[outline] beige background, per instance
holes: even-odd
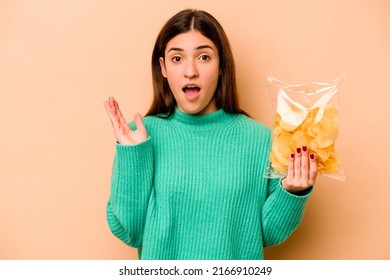
[[[0,259],[136,259],[135,250],[123,244],[110,233],[105,218],[105,206],[109,193],[111,166],[114,153],[114,136],[102,103],[107,96],[112,95],[118,99],[126,116],[130,119],[135,112],[145,113],[151,101],[150,57],[155,37],[165,21],[181,9],[191,7],[208,10],[222,23],[230,39],[235,55],[242,106],[257,120],[271,126],[273,113],[266,86],[266,75],[273,74],[284,80],[294,82],[329,81],[345,71],[346,77],[341,84],[341,105],[340,136],[337,145],[347,180],[343,182],[321,177],[311,198],[302,225],[284,244],[266,250],[266,259],[390,259],[390,181],[389,177],[390,95],[390,2],[386,0],[328,0],[222,1],[133,1],[51,0],[29,1],[0,0],[0,11]]]

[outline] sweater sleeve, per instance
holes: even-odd
[[[154,169],[153,164],[153,148],[151,139],[149,137],[145,142],[132,146],[127,146],[116,143],[116,152],[113,164],[111,183],[111,191],[106,210],[108,224],[112,233],[126,244],[133,247],[140,247],[142,242],[142,237],[146,216],[149,197],[151,190]]]
[[[266,247],[278,245],[287,239],[295,230],[303,219],[305,208],[309,197],[312,191],[312,187],[300,195],[292,194],[288,192],[281,186],[280,179],[270,179],[268,185],[268,192],[262,215],[263,225],[263,230],[264,246]]]

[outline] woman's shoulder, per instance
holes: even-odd
[[[243,143],[251,144],[247,147],[251,147],[251,149],[259,149],[263,151],[264,149],[268,151],[271,142],[272,136],[271,130],[269,127],[262,123],[245,115],[239,115],[237,119],[236,126],[236,130],[234,133],[239,135],[242,142],[243,146],[245,146]]]
[[[166,123],[166,118],[162,116],[144,116],[142,119],[143,122],[147,130],[150,129],[152,129],[157,126],[161,126],[162,124]],[[133,121],[132,121],[127,124],[133,129],[135,129],[135,125]]]
[[[241,114],[239,114],[237,120],[237,124],[241,127],[246,131],[258,134],[264,134],[268,135],[271,133],[271,129],[269,127],[262,123],[245,115]]]
[[[145,123],[151,124],[165,122],[167,120],[166,116],[162,115],[150,115],[143,117],[144,124]]]

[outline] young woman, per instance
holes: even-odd
[[[317,174],[316,160],[305,147],[297,147],[296,152],[290,156],[287,176],[282,179],[267,179],[263,176],[267,166],[271,142],[270,129],[251,119],[239,108],[236,87],[235,70],[232,53],[225,32],[215,18],[203,11],[193,10],[184,10],[175,15],[164,25],[157,38],[152,55],[152,68],[154,91],[154,100],[145,119],[136,113],[130,126],[122,115],[116,100],[111,97],[103,103],[113,126],[117,142],[112,174],[111,192],[107,207],[107,220],[112,233],[128,245],[138,248],[139,259],[263,259],[263,247],[280,244],[297,228],[303,216],[305,207]]]

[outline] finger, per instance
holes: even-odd
[[[104,100],[103,103],[105,108],[108,114],[108,110],[111,110],[111,106],[108,100]]]
[[[115,100],[114,99],[114,104],[116,113],[118,114],[119,112],[119,105],[117,101]]]
[[[126,134],[130,131],[130,127],[129,127],[128,123],[123,116],[123,115],[119,107],[119,103],[116,101],[115,100],[116,113],[117,111],[118,118],[121,125],[123,129],[124,133],[125,134]]]
[[[116,122],[117,127],[118,131],[119,132],[123,135],[128,133],[130,130],[130,129],[119,108],[119,103],[112,97],[111,97],[115,112]]]
[[[110,118],[112,117],[116,117],[115,114],[116,116],[115,100],[111,97],[109,97],[108,100],[104,101],[104,105],[108,114],[109,114]]]
[[[308,181],[309,175],[309,159],[307,146],[302,146],[301,156],[301,173],[302,183],[304,183],[304,184]]]
[[[281,181],[282,185],[285,189],[289,189],[294,183],[294,168],[295,154],[293,153],[291,153],[288,159],[287,172],[287,174],[285,178]]]
[[[315,182],[317,175],[318,171],[316,158],[314,154],[310,154],[309,161],[309,182],[311,186],[313,186]]]
[[[105,102],[104,100],[104,105],[107,113],[113,125],[114,125],[114,124],[116,120],[116,115],[114,109],[115,109],[112,105],[110,101],[111,100],[106,100]]]
[[[115,133],[120,133],[120,130],[123,129],[121,125],[119,116],[118,116],[115,103],[117,101],[111,97],[108,99],[109,100],[104,102],[105,107],[108,115],[111,121],[113,127],[115,131]]]
[[[288,165],[287,176],[286,178],[288,182],[291,182],[293,179],[295,175],[294,174],[294,162],[295,154],[293,153],[291,153],[288,160]]]
[[[297,147],[296,150],[294,160],[294,178],[299,180],[301,177],[301,159],[302,155],[301,151],[301,147]]]
[[[146,129],[143,123],[143,121],[141,115],[138,113],[137,112],[134,116],[134,122],[137,130],[144,131],[146,131]]]
[[[116,113],[116,106],[115,105],[116,101],[113,97],[109,97],[109,102],[114,113]]]
[[[112,110],[113,110],[113,108],[109,97],[108,99],[103,101],[104,105],[107,111],[109,109]]]

